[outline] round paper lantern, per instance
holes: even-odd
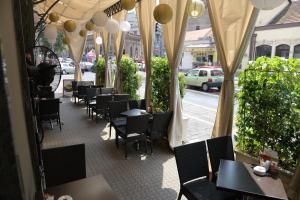
[[[127,21],[124,21],[120,22],[120,30],[126,32],[130,31],[131,27],[130,23]]]
[[[49,20],[52,22],[57,22],[59,20],[59,16],[58,13],[54,12],[53,12],[49,14]]]
[[[156,6],[153,12],[154,19],[159,23],[161,24],[165,24],[169,22],[172,18],[173,14],[172,8],[167,4],[158,4],[160,5]]]
[[[108,20],[108,19],[107,15],[103,12],[101,11],[99,11],[95,13],[92,18],[93,23],[97,25],[98,26],[102,27],[105,26]]]
[[[135,0],[121,0],[121,4],[122,8],[128,11],[133,9],[135,6],[135,2],[136,4]]]
[[[119,25],[118,21],[117,21],[114,19],[109,19],[105,27],[106,27],[107,31],[110,33],[115,33],[119,31]]]
[[[89,21],[89,22],[86,23],[86,26],[85,26],[88,31],[91,31],[95,29],[96,27],[96,25]]]
[[[98,36],[96,39],[96,44],[100,45],[101,43],[102,45],[102,38]]]
[[[69,37],[65,36],[63,39],[63,43],[66,44],[70,44],[70,40]]]
[[[255,7],[262,10],[271,10],[281,5],[285,0],[251,0],[251,2],[253,5]]]
[[[86,35],[86,30],[80,30],[79,35],[83,37],[87,36]]]
[[[44,35],[48,40],[51,44],[55,43],[57,35],[57,29],[54,25],[50,24],[48,25],[47,25],[44,31]]]
[[[72,20],[68,20],[64,22],[64,28],[66,31],[71,32],[75,31],[76,27],[76,22]]]
[[[189,11],[189,15],[193,18],[197,18],[203,16],[205,9],[205,5],[203,1],[201,0],[192,0],[191,4],[190,2]]]

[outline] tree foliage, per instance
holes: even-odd
[[[300,115],[299,111],[300,105],[300,61],[296,59],[290,59],[286,60],[278,57],[269,58],[261,57],[254,62],[248,64],[247,69],[239,75],[239,85],[242,89],[238,94],[238,102],[239,106],[238,110],[237,123],[238,130],[237,137],[237,148],[242,151],[250,154],[256,156],[265,148],[270,148],[278,152],[279,156],[279,164],[286,169],[293,169],[296,165],[297,159],[300,152]]]
[[[100,85],[104,85],[105,83],[105,61],[103,57],[99,57],[96,63],[96,70],[98,71],[98,75],[97,79],[99,79],[99,81]]]

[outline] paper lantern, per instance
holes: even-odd
[[[127,21],[124,21],[120,22],[120,30],[126,32],[130,31],[131,27],[130,23]]]
[[[158,4],[160,5],[156,6],[153,12],[154,19],[159,23],[161,24],[165,24],[169,22],[172,18],[173,14],[172,8],[167,4]]]
[[[102,38],[98,36],[96,39],[96,44],[100,45],[101,43],[102,45]]]
[[[52,45],[54,43],[56,42],[57,32],[57,27],[56,29],[55,25],[50,24],[48,25],[47,25],[44,31],[44,35]]]
[[[70,40],[69,37],[65,36],[63,39],[63,43],[66,44],[70,44]]]
[[[108,19],[107,15],[103,12],[101,11],[96,12],[93,16],[92,19],[92,20],[94,24],[101,27],[105,26],[108,20]]]
[[[117,21],[114,19],[109,19],[105,27],[106,27],[107,31],[110,33],[115,33],[119,31],[119,25],[118,21]]]
[[[98,33],[103,32],[104,28],[105,27],[102,27],[96,26],[95,31],[96,32]]]
[[[86,35],[86,30],[80,30],[79,35],[83,37],[87,36]]]
[[[52,22],[57,22],[59,20],[59,16],[58,13],[54,12],[53,12],[49,14],[49,20]]]
[[[192,0],[191,4],[190,2],[189,11],[189,15],[193,18],[197,18],[203,16],[205,9],[205,5],[203,1],[201,0]]]
[[[96,25],[89,21],[89,22],[86,23],[86,26],[85,26],[88,31],[91,31],[95,29],[96,27]]]
[[[135,0],[121,0],[121,4],[122,8],[128,11],[133,9],[135,6],[135,2],[136,4]]]
[[[251,2],[253,5],[255,7],[262,10],[271,10],[281,5],[285,0],[251,0]]]
[[[71,32],[75,31],[76,27],[76,22],[72,20],[66,20],[68,21],[64,22],[64,28],[67,32]]]

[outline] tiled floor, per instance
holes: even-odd
[[[179,188],[179,183],[174,156],[169,150],[166,143],[162,142],[155,143],[153,155],[146,155],[142,152],[137,152],[132,148],[129,152],[129,156],[127,160],[124,157],[124,152],[122,148],[117,149],[114,142],[114,136],[109,140],[107,122],[99,120],[97,124],[88,118],[84,106],[72,103],[69,99],[62,99],[61,110],[61,118],[64,124],[61,133],[56,125],[53,130],[46,130],[43,148],[46,148],[81,143],[85,143],[86,151],[87,176],[93,176],[99,174],[103,174],[109,184],[121,200],[167,200],[176,199]]]

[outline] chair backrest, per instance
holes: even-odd
[[[153,137],[158,137],[167,136],[168,129],[170,121],[171,121],[172,115],[174,113],[170,112],[164,112],[162,113],[154,113],[153,115],[153,119],[151,129],[151,133]]]
[[[78,88],[78,95],[86,95],[86,91],[89,86],[85,86],[79,85]]]
[[[45,175],[46,182],[46,186],[49,187],[53,186],[84,178],[86,178],[86,168],[85,149],[85,145],[83,144],[74,145],[47,149],[43,149],[42,152],[43,163]]]
[[[101,94],[113,94],[114,92],[114,88],[101,88]]]
[[[112,95],[98,95],[96,98],[96,108],[99,109],[106,109],[108,107],[108,103],[112,101]]]
[[[77,87],[77,81],[72,81],[72,89],[73,91],[77,91],[78,87],[77,89],[78,85]]]
[[[56,98],[57,99],[40,99],[38,103],[38,111],[40,115],[43,115],[56,114],[60,112],[59,105],[60,107],[59,103],[60,105],[60,99]]]
[[[96,97],[97,93],[97,88],[87,88],[86,91],[86,96],[87,100],[92,99],[90,98]]]
[[[38,97],[41,98],[54,98],[54,95],[55,97],[53,90],[52,92],[52,87],[50,86],[38,86]]]
[[[128,135],[134,133],[139,133],[137,134],[145,133],[145,135],[149,126],[149,120],[151,116],[150,114],[147,114],[143,115],[127,117],[126,130],[126,134]]]
[[[232,140],[231,136],[223,136],[225,137],[220,137],[209,139],[207,140],[207,144],[210,160],[213,175],[215,175],[215,174],[218,170],[220,162],[220,159],[233,160],[234,160],[234,154]]]
[[[174,150],[177,167],[180,183],[181,185],[189,181],[199,178],[204,177],[208,178],[209,172],[207,154],[206,149],[206,145],[205,141],[200,141],[202,142],[193,143],[181,146],[175,147]]]
[[[108,103],[109,110],[109,114],[110,120],[116,118],[121,117],[120,113],[127,111],[127,101],[112,101]]]
[[[114,97],[114,101],[128,101],[130,97],[130,95],[128,94],[115,94],[113,95]]]
[[[128,101],[129,105],[129,109],[138,109],[139,108],[138,101],[136,100],[132,100]]]
[[[141,99],[140,102],[140,109],[146,110],[146,100],[145,99]]]

